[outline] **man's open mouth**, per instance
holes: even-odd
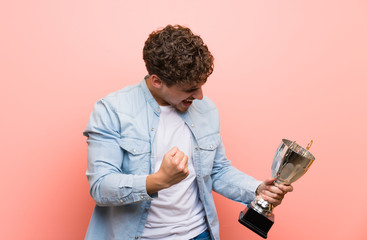
[[[193,100],[183,100],[183,102],[187,104],[191,104]]]

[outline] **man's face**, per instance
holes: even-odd
[[[179,86],[175,85],[168,87],[164,83],[159,92],[159,95],[157,101],[159,105],[165,106],[170,105],[180,112],[184,112],[188,110],[194,100],[196,99],[200,100],[203,99],[203,94],[202,87],[206,82],[202,82],[195,85],[189,85]]]

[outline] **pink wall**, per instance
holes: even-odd
[[[111,92],[141,80],[146,72],[142,58],[143,43],[151,31],[167,24],[177,23],[191,27],[194,32],[200,34],[215,56],[215,70],[204,88],[205,94],[215,101],[220,111],[223,136],[228,155],[235,166],[260,179],[270,177],[270,166],[274,153],[282,138],[289,138],[305,146],[311,138],[315,142],[311,149],[317,159],[307,174],[294,185],[295,191],[287,196],[282,205],[275,209],[276,219],[268,240],[367,239],[366,177],[367,161],[366,155],[367,113],[367,0],[251,1],[171,1],[70,1],[2,1],[0,8],[0,45],[1,113],[0,235],[0,239],[83,239],[94,204],[89,195],[86,177],[86,143],[82,134],[95,101]],[[216,195],[222,239],[262,239],[237,223],[238,213],[244,206]]]

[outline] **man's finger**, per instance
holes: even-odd
[[[176,154],[179,150],[175,145],[174,147],[170,149],[167,153],[170,157],[172,159]]]
[[[283,184],[276,186],[284,192],[292,192],[293,190],[293,186],[291,185],[285,185]]]
[[[181,161],[179,165],[179,166],[181,169],[185,169],[188,168],[188,158],[185,154]]]
[[[276,186],[266,186],[265,189],[266,190],[275,194],[282,194],[286,193],[284,190]]]

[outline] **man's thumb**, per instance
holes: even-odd
[[[272,177],[267,179],[263,182],[267,185],[273,185],[273,184],[276,179],[277,178]]]

